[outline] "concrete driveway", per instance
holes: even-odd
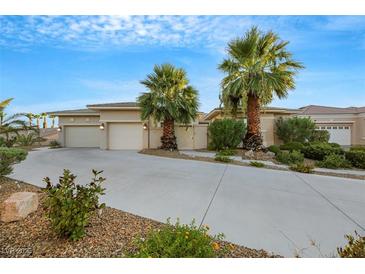
[[[307,257],[330,256],[336,253],[336,247],[345,244],[344,234],[352,233],[356,230],[362,234],[365,234],[365,181],[357,180],[255,168],[197,161],[163,158],[139,154],[134,151],[105,151],[97,149],[43,149],[29,153],[25,161],[15,166],[12,178],[25,181],[43,187],[42,178],[48,176],[55,182],[65,167],[78,176],[79,183],[90,182],[92,168],[104,171],[106,194],[103,198],[107,205],[139,215],[164,222],[168,217],[177,218],[188,223],[194,218],[198,224],[202,223],[210,225],[212,233],[224,232],[227,240],[249,247],[271,251],[284,256],[293,257],[299,251],[300,255]],[[312,239],[320,246],[320,251],[310,245]]]

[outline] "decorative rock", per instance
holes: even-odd
[[[246,151],[244,154],[245,157],[249,158],[253,158],[255,155],[253,151],[254,150],[248,150],[250,151]]]
[[[4,222],[11,222],[15,221],[20,220],[26,217],[31,213],[37,210],[39,201],[38,200],[38,194],[31,192],[18,192],[13,194],[7,199],[3,203],[3,209],[1,215],[0,220]]]
[[[270,151],[268,151],[267,150],[266,155],[270,157],[274,157],[275,155],[276,154]]]

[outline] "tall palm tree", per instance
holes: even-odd
[[[155,65],[152,73],[148,75],[146,79],[140,82],[150,91],[140,95],[138,98],[138,102],[141,108],[141,118],[145,120],[151,117],[157,121],[163,121],[163,134],[161,138],[161,149],[173,150],[177,149],[176,137],[174,130],[174,122],[185,124],[189,123],[196,118],[199,104],[198,99],[198,91],[189,84],[189,81],[185,70],[181,68],[176,68],[170,64],[164,64],[160,65]]]
[[[34,117],[36,120],[36,126],[39,130],[40,126],[40,123],[41,115],[39,114],[35,114]]]
[[[30,127],[32,127],[32,121],[34,117],[34,114],[32,113],[27,113],[24,115],[28,118],[29,126]]]
[[[56,116],[55,115],[51,115],[49,116],[51,119],[51,128],[54,128],[55,126],[55,120]]]
[[[48,117],[47,113],[43,112],[42,114],[41,112],[41,118],[43,118],[43,128],[47,128],[47,115]]]
[[[219,69],[223,71],[226,75],[221,83],[221,98],[225,106],[230,107],[234,113],[240,106],[244,105],[246,109],[248,127],[247,132],[243,140],[243,147],[252,150],[258,150],[263,149],[263,142],[260,130],[260,112],[261,106],[270,103],[275,95],[280,99],[287,97],[288,91],[295,88],[294,76],[299,69],[304,68],[302,64],[292,59],[292,55],[286,48],[289,42],[280,40],[277,34],[270,31],[266,33],[259,31],[257,27],[253,27],[241,38],[237,38],[229,42],[228,47],[228,57],[219,65]]]

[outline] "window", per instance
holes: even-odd
[[[329,126],[327,126],[327,129],[331,129],[331,127]]]
[[[337,129],[337,127],[332,127],[332,129]]]
[[[341,127],[340,125],[339,129],[343,129],[342,125]]]
[[[349,129],[348,125],[347,127],[346,125],[345,129]]]
[[[320,128],[323,130],[325,130],[325,127],[323,126]]]

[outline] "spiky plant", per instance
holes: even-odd
[[[243,140],[243,147],[247,149],[258,150],[263,148],[263,142],[260,130],[260,110],[262,105],[266,105],[272,101],[274,96],[280,98],[284,98],[288,95],[288,91],[295,88],[295,82],[294,77],[297,71],[303,67],[302,63],[293,60],[292,55],[287,49],[288,42],[280,40],[279,36],[271,31],[264,33],[260,31],[257,27],[252,27],[243,37],[235,39],[229,42],[227,50],[228,54],[228,58],[219,65],[219,69],[226,74],[221,83],[221,93],[220,97],[225,107],[230,108],[234,114],[240,107],[245,106],[248,126],[246,135]]]
[[[176,137],[174,130],[174,122],[188,124],[196,118],[199,103],[198,102],[198,91],[189,84],[189,81],[185,70],[181,68],[177,68],[170,64],[163,64],[161,65],[155,65],[152,73],[147,75],[147,78],[140,82],[150,91],[140,95],[138,98],[138,102],[141,108],[141,117],[144,121],[150,118],[150,117],[157,121],[163,122],[163,134],[161,138],[161,149],[173,150],[177,149]]]

